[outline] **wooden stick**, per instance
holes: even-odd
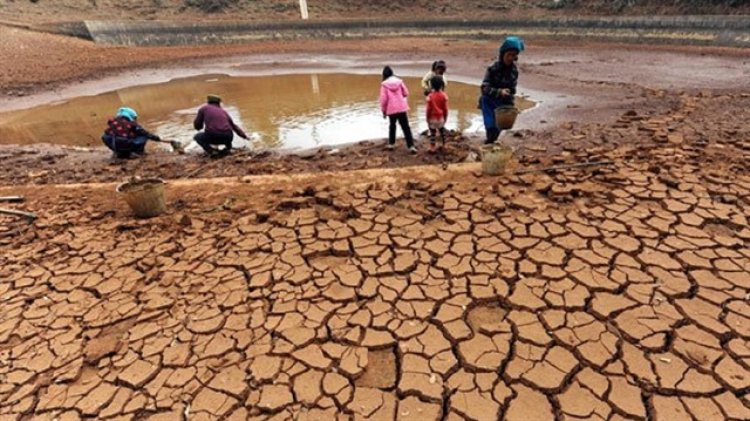
[[[593,162],[573,164],[561,165],[546,167],[542,168],[525,170],[516,171],[512,174],[519,175],[537,172],[541,172],[561,170],[584,167],[597,166],[613,165],[615,163],[612,161],[600,161],[598,162]]]
[[[36,214],[12,209],[0,208],[0,214],[5,214],[14,216],[18,216],[27,218],[31,220],[35,220],[38,216]]]
[[[6,197],[0,197],[0,202],[20,203],[24,201],[24,197],[22,196],[8,196]]]

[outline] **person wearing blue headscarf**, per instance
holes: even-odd
[[[118,158],[125,159],[130,158],[132,154],[143,155],[145,151],[145,146],[148,139],[161,140],[160,137],[149,132],[136,122],[138,115],[135,110],[129,107],[121,107],[114,118],[108,120],[106,129],[102,136],[102,140],[107,147],[115,153]]]
[[[480,107],[482,111],[486,134],[486,143],[491,144],[498,140],[501,130],[496,126],[494,109],[504,105],[513,105],[517,87],[518,71],[516,64],[519,55],[525,48],[523,40],[515,36],[508,36],[504,41],[499,49],[498,60],[487,68],[481,87]]]

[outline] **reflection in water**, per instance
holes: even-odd
[[[318,75],[317,74],[313,74],[311,75],[310,76],[311,80],[312,92],[315,96],[320,94],[320,88],[319,84]]]
[[[161,84],[131,87],[95,96],[74,98],[68,101],[0,115],[0,144],[51,143],[85,146],[101,146],[99,138],[109,117],[123,104],[138,109],[140,123],[165,139],[176,139],[188,144],[195,133],[191,122],[208,93],[221,95],[225,102],[224,106],[238,125],[244,128],[251,138],[249,142],[235,136],[235,147],[264,147],[307,148],[325,145],[334,145],[387,136],[387,121],[382,118],[378,103],[380,76],[341,74],[312,74],[253,77],[205,76],[176,80]],[[448,91],[451,110],[447,124],[447,128],[473,132],[483,129],[480,112],[476,109],[478,87],[451,81]],[[410,118],[412,128],[421,132],[426,129],[424,100],[418,78],[404,78],[412,94],[409,101],[411,107]],[[199,149],[194,143],[187,150]],[[520,106],[527,108],[530,103],[526,101]]]

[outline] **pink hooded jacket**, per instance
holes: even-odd
[[[409,94],[409,91],[403,81],[395,76],[392,76],[382,82],[380,92],[380,99],[381,109],[384,114],[388,116],[408,111],[409,107],[406,98]]]

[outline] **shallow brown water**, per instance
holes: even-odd
[[[237,77],[222,75],[207,75],[170,81],[166,83],[130,87],[98,95],[74,98],[64,102],[45,105],[29,109],[0,114],[0,144],[49,143],[82,146],[101,146],[100,138],[108,118],[121,106],[129,106],[138,110],[140,122],[149,130],[166,139],[176,139],[188,145],[195,133],[192,124],[197,108],[203,104],[206,93],[221,94],[226,109],[251,137],[249,144],[235,137],[235,147],[307,148],[325,145],[338,145],[387,136],[387,122],[382,118],[378,103],[380,76],[371,75],[337,74],[296,74],[292,75]],[[481,115],[477,107],[478,86],[450,81],[447,90],[450,101],[448,128],[471,132],[483,130]],[[424,98],[417,78],[404,78],[410,90],[410,121],[413,131],[426,130]],[[532,103],[522,100],[519,105],[527,109]],[[188,148],[196,149],[194,143]]]

